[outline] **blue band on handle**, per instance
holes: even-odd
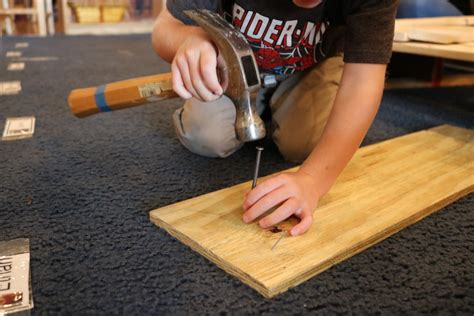
[[[100,85],[102,86],[98,86],[95,93],[95,98],[96,104],[98,108],[101,112],[109,112],[113,110],[108,106],[108,105],[106,101],[104,91],[105,93],[105,85]]]

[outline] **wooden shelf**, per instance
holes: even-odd
[[[14,8],[10,9],[0,9],[0,15],[34,15],[37,13],[36,10],[32,9],[27,9],[29,8],[23,9],[23,8],[21,9]]]
[[[31,5],[33,6],[28,8],[18,7],[13,7],[13,3],[4,0],[0,6],[0,30],[2,29],[2,25],[5,24],[6,35],[13,35],[15,30],[14,15],[29,15],[33,17],[33,19],[37,25],[37,31],[40,36],[46,36],[49,34],[54,34],[54,20],[52,4],[52,0],[32,0]]]

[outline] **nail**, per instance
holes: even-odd
[[[260,164],[260,162],[262,151],[265,149],[262,147],[256,147],[257,153],[256,163],[254,173],[253,181],[252,185],[252,189],[256,188],[258,176]]]
[[[276,242],[274,244],[271,249],[272,252],[280,242],[285,236],[287,236],[288,233],[286,231],[284,232],[283,232]]]

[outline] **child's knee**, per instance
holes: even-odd
[[[224,96],[214,102],[201,102],[195,99],[191,99],[186,102],[183,107],[176,111],[173,116],[173,121],[177,135],[180,141],[186,148],[192,152],[203,156],[224,158],[230,155],[240,148],[243,144],[236,138],[235,131],[235,108],[231,100]]]

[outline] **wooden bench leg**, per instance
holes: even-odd
[[[40,36],[47,36],[46,19],[45,9],[45,5],[44,0],[34,0],[35,7],[37,11],[37,12],[38,32]]]
[[[432,73],[432,87],[440,87],[443,78],[444,66],[444,59],[442,58],[435,58]]]
[[[46,12],[46,17],[48,33],[50,35],[54,35],[55,33],[54,16],[53,5],[52,0],[45,0]]]
[[[5,16],[3,20],[5,23],[5,30],[7,35],[13,35],[13,28],[12,17],[7,15],[8,16]],[[2,0],[2,8],[6,9],[10,8],[10,5],[8,0]]]

